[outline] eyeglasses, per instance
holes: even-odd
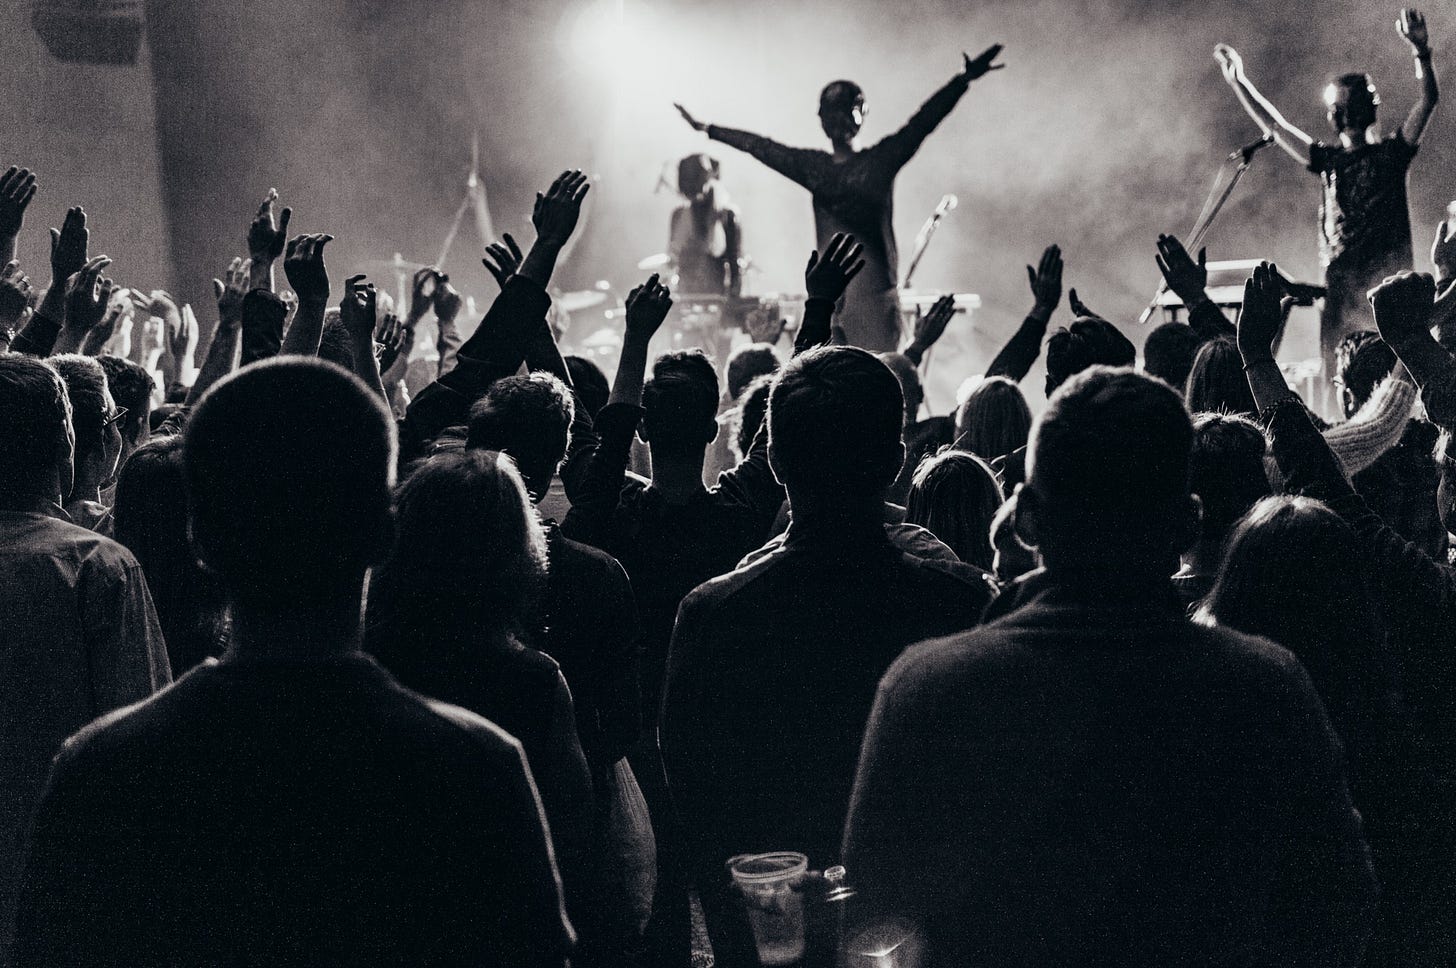
[[[109,426],[120,423],[128,412],[128,408],[116,406],[112,412],[106,416],[103,422],[103,426]]]

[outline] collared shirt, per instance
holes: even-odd
[[[116,542],[62,519],[63,511],[52,505],[50,513],[0,511],[0,939],[9,938],[15,884],[22,858],[24,829],[44,783],[53,758],[67,737],[103,713],[147,697],[170,682],[170,671],[163,638],[141,568],[130,552]]]

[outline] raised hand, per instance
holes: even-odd
[[[285,274],[300,302],[316,308],[326,306],[330,295],[330,284],[323,256],[323,248],[334,236],[326,234],[298,235],[287,243],[284,265]]]
[[[109,258],[101,256],[91,260],[68,281],[65,306],[66,312],[65,329],[82,338],[101,322],[111,301],[114,284],[110,279],[100,274],[111,262]]]
[[[344,296],[340,304],[340,319],[346,330],[357,340],[368,339],[372,341],[376,326],[377,294],[373,284],[367,282],[367,277],[363,274],[357,274],[346,279]]]
[[[504,244],[497,242],[489,244],[486,248],[487,255],[482,261],[485,267],[503,290],[507,280],[517,272],[524,258],[521,250],[514,239],[508,232],[503,235]]]
[[[0,272],[0,330],[10,330],[20,326],[24,317],[31,308],[32,292],[28,277],[20,270],[18,261],[9,261]]]
[[[424,318],[433,304],[441,273],[437,267],[427,266],[416,271],[413,277],[410,304],[407,317],[410,323],[415,323]]]
[[[36,192],[36,176],[27,169],[11,166],[0,178],[0,237],[14,239],[20,232],[26,210]]]
[[[248,250],[254,266],[266,265],[276,260],[284,251],[292,209],[284,206],[275,225],[273,207],[278,197],[277,188],[270,188],[248,230],[247,239]]]
[[[1424,332],[1428,337],[1437,289],[1434,280],[1429,274],[1404,271],[1386,279],[1368,292],[1377,327],[1382,338],[1393,348],[1408,341],[1411,336]]]
[[[780,316],[776,306],[756,307],[748,313],[744,321],[744,328],[753,342],[775,344],[779,341],[788,324],[788,320]]]
[[[945,331],[956,310],[954,293],[940,296],[925,314],[916,320],[912,345],[919,353],[912,355],[912,359],[916,359],[938,341]]]
[[[199,328],[195,315],[188,306],[183,306],[177,315],[176,324],[168,326],[164,331],[166,355],[175,363],[179,371],[186,365],[191,365],[194,361],[196,348],[199,338]]]
[[[863,247],[849,233],[836,233],[822,255],[817,250],[811,253],[805,272],[806,295],[811,299],[825,299],[831,302],[837,302],[855,276],[864,268]]]
[[[1034,312],[1041,312],[1048,316],[1059,306],[1062,296],[1063,262],[1059,247],[1054,244],[1045,248],[1037,269],[1027,265],[1030,287],[1035,298]]]
[[[61,229],[50,228],[52,280],[63,282],[82,270],[88,260],[89,232],[86,226],[86,215],[81,207],[72,207],[67,213]]]
[[[121,331],[124,345],[119,353],[112,354],[125,357],[130,349],[129,327],[130,317],[134,311],[134,306],[125,289],[115,289],[105,308],[101,321],[85,334],[80,350],[84,356],[102,356],[118,331],[118,326],[125,322],[128,326]]]
[[[532,220],[539,242],[560,248],[569,240],[577,225],[583,200],[591,188],[588,177],[579,170],[569,170],[558,176],[546,193],[537,193],[532,216]]]
[[[1437,276],[1440,281],[1447,281],[1456,275],[1456,232],[1452,231],[1453,227],[1449,219],[1443,221],[1438,225],[1431,251],[1431,259],[1437,271]]]
[[[645,346],[658,331],[672,307],[672,302],[669,289],[661,284],[657,274],[653,274],[644,284],[633,289],[626,299],[626,331],[624,341]]]
[[[406,330],[398,316],[391,311],[382,314],[374,335],[377,362],[381,373],[388,371],[395,363],[405,346],[404,337]]]
[[[1244,78],[1244,72],[1242,58],[1234,48],[1225,44],[1217,44],[1214,49],[1214,58],[1218,63],[1225,79],[1229,84],[1235,84]]]
[[[674,106],[681,116],[695,131],[702,132],[707,130],[708,125],[698,120],[680,103],[674,102]]]
[[[993,63],[1003,50],[1003,44],[994,44],[973,59],[969,54],[963,53],[963,58],[965,63],[964,76],[969,80],[975,80],[994,70],[1003,69],[1006,65]]]
[[[1276,265],[1266,261],[1259,264],[1246,282],[1242,306],[1238,316],[1236,335],[1236,343],[1246,366],[1254,364],[1273,361],[1273,344],[1278,334],[1282,319],[1281,300],[1285,292],[1282,278]]]
[[[223,326],[235,326],[241,322],[242,303],[247,291],[250,267],[250,261],[235,257],[230,263],[225,273],[225,280],[213,279],[214,292],[218,307],[220,320]]]
[[[1429,40],[1427,27],[1423,15],[1417,10],[1413,8],[1405,8],[1397,18],[1396,25],[1398,33],[1409,43],[1416,54],[1421,55],[1429,52]]]
[[[162,319],[166,330],[169,334],[182,326],[181,306],[172,295],[161,289],[153,291],[148,295],[144,304],[151,315]]]
[[[450,282],[448,274],[440,274],[437,278],[437,287],[435,291],[434,301],[435,313],[438,321],[442,324],[449,324],[455,320],[463,304],[463,298]]]
[[[1068,293],[1069,305],[1075,317],[1089,317],[1099,319],[1104,319],[1101,315],[1083,303],[1079,297],[1075,288],[1071,288]]]
[[[1158,254],[1154,258],[1170,290],[1180,298],[1186,307],[1206,297],[1207,274],[1206,263],[1206,248],[1201,248],[1196,264],[1178,238],[1168,234],[1160,234],[1157,243]]]

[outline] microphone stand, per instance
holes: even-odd
[[[1223,179],[1224,166],[1219,169],[1199,216],[1195,223],[1185,247],[1188,252],[1192,253],[1198,250],[1217,217],[1250,166],[1254,155],[1272,141],[1262,141],[1237,149],[1226,158],[1226,162],[1238,159],[1238,163],[1227,183],[1220,191],[1220,183]],[[1139,324],[1146,324],[1157,308],[1159,299],[1167,292],[1167,283],[1164,279],[1138,320]]]

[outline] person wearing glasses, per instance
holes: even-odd
[[[66,384],[72,407],[72,424],[75,438],[74,483],[62,507],[73,523],[108,536],[112,530],[111,508],[102,500],[102,491],[113,483],[117,475],[122,448],[121,422],[128,410],[115,404],[103,369],[95,359],[77,354],[65,354],[49,359]]]

